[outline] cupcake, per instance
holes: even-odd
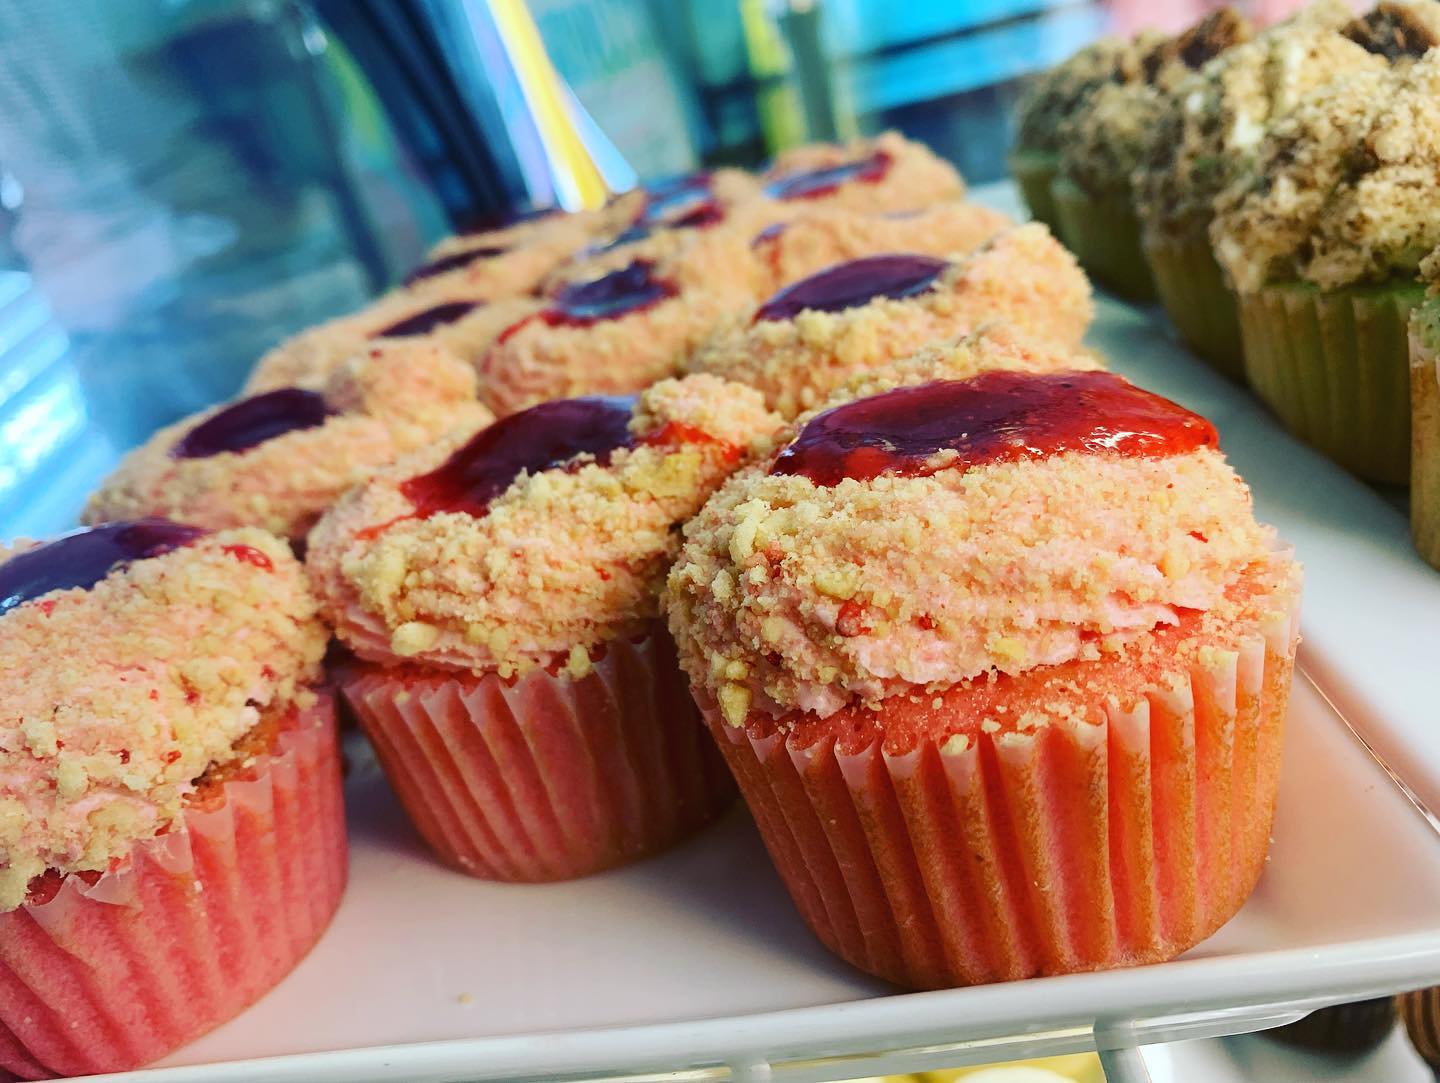
[[[679,543],[678,526],[780,424],[753,391],[704,376],[663,381],[633,398],[586,398],[550,401],[501,421],[473,437],[438,442],[347,495],[312,532],[307,560],[328,618],[358,660],[340,683],[418,831],[441,860],[472,875],[499,880],[544,881],[577,877],[646,856],[682,840],[714,819],[733,800],[733,786],[699,723],[658,609],[659,588]]]
[[[690,371],[709,372],[760,388],[771,408],[790,418],[821,401],[849,376],[907,355],[928,344],[949,340],[991,320],[1007,321],[1034,338],[1071,347],[1080,341],[1093,314],[1089,285],[1073,258],[1039,224],[1028,224],[1003,233],[971,254],[948,260],[911,253],[876,255],[834,266],[784,288],[755,310],[748,320],[725,326],[699,346],[685,363]]]
[[[1428,563],[1440,570],[1440,247],[1421,264],[1424,276],[1430,284],[1429,294],[1412,314],[1408,330],[1410,396],[1411,400],[1411,477],[1410,500],[1412,534],[1416,548]]]
[[[354,356],[372,348],[393,343],[418,344],[441,347],[473,365],[506,329],[541,307],[532,297],[489,301],[479,297],[464,286],[442,286],[437,284],[423,291],[398,291],[381,298],[361,311],[305,330],[274,348],[258,361],[243,390],[250,394],[292,387],[314,390],[323,388],[335,369]]]
[[[1103,85],[1059,125],[1060,148],[1053,198],[1061,237],[1095,278],[1128,300],[1147,301],[1155,299],[1155,286],[1141,248],[1139,224],[1132,197],[1132,177],[1144,157],[1148,142],[1167,100],[1186,74],[1252,35],[1249,23],[1228,6],[1215,11],[1176,38],[1155,47],[1145,58],[1143,78]]]
[[[1360,1053],[1378,1046],[1394,1028],[1396,1020],[1396,999],[1391,996],[1330,1006],[1313,1012],[1294,1022],[1260,1032],[1262,1036],[1281,1043],[1317,1052],[1342,1053]]]
[[[1250,493],[1215,448],[1215,431],[1205,419],[1105,372],[986,372],[961,380],[935,379],[931,372],[869,398],[834,398],[764,459],[732,476],[685,528],[685,544],[667,581],[667,617],[696,697],[799,912],[829,949],[864,971],[908,988],[934,988],[1138,964],[1171,958],[1213,933],[1241,907],[1263,869],[1277,788],[1285,708],[1297,636],[1299,567],[1252,516]]]
[[[299,543],[322,513],[349,487],[370,477],[375,470],[460,426],[471,430],[494,419],[477,400],[474,370],[439,346],[391,340],[355,356],[334,371],[321,392],[292,387],[259,393],[200,413],[158,431],[146,444],[130,453],[90,499],[84,517],[86,522],[157,516],[212,529],[254,525]]]
[[[863,139],[844,144],[811,144],[783,152],[761,176],[764,196],[782,203],[845,208],[872,214],[920,209],[941,201],[961,199],[965,184],[956,170],[925,146],[888,131],[872,139]]]
[[[1354,473],[1373,481],[1403,483],[1409,480],[1410,424],[1407,321],[1423,295],[1417,266],[1440,241],[1440,141],[1440,51],[1406,67],[1358,74],[1326,85],[1276,124],[1260,148],[1255,175],[1236,182],[1220,196],[1210,234],[1215,254],[1238,295],[1247,377],[1257,393],[1291,431]]]
[[[437,297],[443,301],[454,297],[496,300],[527,295],[537,288],[545,276],[593,239],[593,228],[571,220],[569,216],[558,216],[535,223],[447,239],[433,248],[422,263],[406,275],[397,293],[406,298]]]
[[[1008,216],[978,205],[959,202],[944,202],[916,211],[877,215],[836,208],[806,210],[760,231],[751,242],[751,250],[763,273],[766,295],[836,264],[885,253],[910,252],[933,256],[967,253],[1015,225]]]
[[[346,876],[346,844],[332,699],[318,685],[326,636],[302,570],[283,542],[253,527],[214,533],[157,519],[84,529],[45,544],[19,543],[0,551],[0,671],[7,683],[0,759],[0,1076],[27,1079],[128,1071],[156,1059],[236,1015],[284,977],[320,937],[338,904]]]
[[[1014,144],[1009,159],[1010,170],[1033,217],[1058,233],[1059,223],[1052,192],[1062,146],[1061,127],[1066,120],[1079,112],[1098,89],[1107,85],[1137,80],[1143,76],[1143,57],[1165,39],[1156,32],[1144,32],[1132,41],[1111,36],[1093,42],[1032,81],[1016,107]]]
[[[547,400],[579,395],[628,393],[675,374],[684,358],[719,323],[751,308],[757,297],[757,267],[748,250],[749,233],[725,227],[692,231],[662,258],[637,258],[621,266],[605,269],[594,278],[559,282],[541,305],[506,328],[477,360],[481,400],[502,417]]]
[[[1405,1026],[1409,1038],[1416,1052],[1432,1071],[1440,1075],[1440,986],[1403,993],[1398,999],[1399,1015]]]
[[[1244,378],[1239,320],[1234,294],[1225,281],[1211,249],[1209,230],[1218,196],[1229,185],[1252,172],[1260,143],[1271,126],[1310,94],[1331,80],[1384,69],[1384,60],[1345,36],[1353,16],[1343,0],[1319,0],[1289,19],[1222,53],[1167,96],[1135,176],[1134,197],[1141,223],[1144,249],[1161,301],[1183,340],[1218,370],[1237,380]]]

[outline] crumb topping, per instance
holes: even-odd
[[[321,676],[320,663],[327,638],[301,568],[284,541],[249,527],[202,537],[183,548],[121,567],[91,588],[52,591],[0,615],[0,677],[5,683],[0,741],[0,911],[22,904],[29,880],[51,868],[59,872],[104,871],[123,859],[136,841],[150,837],[175,819],[195,780],[231,750],[267,709],[296,700]],[[23,542],[0,551],[0,562],[34,546]]]
[[[1255,290],[1268,282],[1302,280],[1326,289],[1415,278],[1421,259],[1440,242],[1440,221],[1433,212],[1440,199],[1440,53],[1433,53],[1408,68],[1362,73],[1327,85],[1278,122],[1259,150],[1257,174],[1228,188],[1218,202],[1211,237],[1217,258],[1238,290]]]
[[[369,477],[373,471],[456,427],[475,428],[494,419],[476,399],[476,380],[472,368],[436,344],[387,340],[339,364],[324,387],[325,403],[337,413],[315,427],[282,434],[245,450],[195,458],[175,458],[171,452],[187,433],[225,407],[215,407],[156,432],[147,443],[129,453],[90,499],[82,517],[87,523],[156,516],[215,529],[253,524],[290,539],[302,539],[321,513],[352,485]]]
[[[632,448],[616,450],[604,467],[585,455],[558,468],[520,475],[481,517],[445,511],[417,520],[400,484],[440,466],[465,439],[459,435],[418,453],[346,497],[311,533],[307,562],[323,603],[341,638],[362,657],[381,662],[409,659],[436,666],[517,674],[548,665],[580,676],[592,651],[610,639],[637,631],[656,614],[665,570],[679,546],[678,527],[742,461],[765,450],[781,422],[752,390],[705,375],[661,382],[641,393],[630,427],[640,441]]]
[[[1440,4],[1435,0],[1381,0],[1371,11],[1349,23],[1342,31],[1346,37],[1373,53],[1383,57],[1393,65],[1404,65],[1419,59],[1440,42]]]
[[[1324,83],[1356,73],[1383,69],[1385,62],[1340,33],[1353,17],[1344,0],[1317,0],[1292,17],[1229,49],[1178,84],[1172,94],[1167,95],[1135,178],[1135,206],[1151,235],[1190,239],[1207,227],[1214,213],[1214,201],[1223,189],[1253,168],[1257,149],[1269,127]]]
[[[1072,257],[1041,225],[1032,223],[1007,231],[971,253],[959,255],[930,290],[905,299],[878,298],[866,304],[837,312],[803,311],[793,320],[737,321],[716,331],[685,362],[691,371],[711,372],[761,389],[769,406],[789,418],[815,405],[849,377],[907,355],[929,343],[951,339],[991,320],[1006,321],[1037,339],[1064,345],[1077,344],[1094,314],[1089,284]]]
[[[1076,114],[1099,88],[1108,84],[1138,81],[1144,78],[1145,57],[1165,42],[1164,36],[1147,30],[1132,40],[1115,37],[1102,38],[1086,46],[1033,81],[1017,106],[1015,147],[1017,151],[1056,153],[1062,148],[1061,123]]]
[[[826,716],[853,702],[871,704],[900,693],[928,693],[991,671],[1010,674],[1079,657],[1109,636],[1120,639],[1175,620],[1178,609],[1211,609],[1243,568],[1268,558],[1270,534],[1252,519],[1249,491],[1217,452],[1203,449],[1164,459],[1123,458],[1102,453],[1071,453],[908,478],[889,476],[819,488],[804,476],[768,474],[763,462],[734,475],[685,528],[686,543],[668,579],[665,608],[691,682],[708,690],[734,725],[753,712],[778,716],[795,709]]]

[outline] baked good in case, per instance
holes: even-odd
[[[825,944],[855,966],[905,987],[934,988],[1167,960],[1208,936],[1237,912],[1265,864],[1297,632],[1299,567],[1252,516],[1250,494],[1215,448],[1215,431],[1204,419],[1105,372],[1031,373],[992,371],[954,382],[917,372],[915,382],[814,412],[772,455],[732,477],[685,528],[686,542],[667,583],[666,613],[698,701],[800,913]]]
[[[963,198],[965,186],[958,172],[922,143],[912,141],[891,130],[873,138],[855,140],[845,144],[810,144],[782,152],[760,177],[764,197],[795,206],[834,206],[871,213],[917,210],[938,202]]]
[[[1354,17],[1344,0],[1320,0],[1208,63],[1165,99],[1135,181],[1135,203],[1143,226],[1143,245],[1161,301],[1183,340],[1216,368],[1237,381],[1244,378],[1239,318],[1235,297],[1213,256],[1208,230],[1216,199],[1227,186],[1253,169],[1256,152],[1268,128],[1324,83],[1360,72],[1380,70],[1385,62],[1345,35]]]
[[[663,381],[635,397],[553,400],[512,416],[472,437],[440,442],[350,493],[311,533],[307,562],[337,636],[358,658],[340,683],[413,822],[440,859],[477,877],[544,882],[580,876],[655,853],[701,829],[734,800],[730,779],[701,728],[663,623],[657,620],[659,587],[678,544],[677,528],[725,476],[765,442],[779,422],[749,389],[703,376]]]
[[[333,371],[322,391],[283,387],[210,409],[159,430],[143,446],[130,452],[86,503],[85,522],[156,516],[213,529],[253,524],[298,544],[322,513],[349,487],[368,478],[375,470],[456,428],[473,429],[494,419],[477,400],[474,369],[439,346],[391,341],[357,354]]]
[[[1238,294],[1247,378],[1288,429],[1354,473],[1373,481],[1405,483],[1410,473],[1408,318],[1423,295],[1417,265],[1440,241],[1440,220],[1432,213],[1440,193],[1440,53],[1434,50],[1414,63],[1356,75],[1326,85],[1276,123],[1260,148],[1254,176],[1236,182],[1221,195],[1210,233],[1216,256]]]
[[[1132,177],[1141,164],[1157,120],[1186,74],[1251,36],[1251,25],[1230,6],[1214,11],[1177,37],[1158,44],[1143,56],[1141,77],[1099,86],[1083,105],[1059,123],[1058,169],[1052,193],[1059,234],[1093,278],[1130,300],[1147,301],[1155,299],[1156,288],[1141,248],[1139,224],[1132,195]]]
[[[790,418],[818,403],[850,376],[905,356],[926,345],[954,339],[987,322],[1005,321],[1035,340],[1071,347],[1079,343],[1094,312],[1088,283],[1072,257],[1040,224],[1030,223],[1001,234],[979,248],[950,260],[910,253],[888,253],[834,265],[782,289],[743,319],[723,326],[697,347],[684,363],[689,371],[709,372],[760,388],[769,406]]]
[[[207,533],[158,519],[106,524],[43,544],[19,543],[0,551],[0,655],[6,710],[0,762],[0,1070],[24,1080],[127,1070],[155,1060],[237,1014],[285,976],[318,939],[338,905],[346,870],[345,833],[332,700],[318,685],[326,636],[301,568],[283,542],[256,528]]]

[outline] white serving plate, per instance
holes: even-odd
[[[1178,961],[1149,967],[925,994],[898,994],[828,956],[795,915],[743,810],[673,853],[626,869],[559,886],[501,885],[471,880],[431,861],[360,745],[349,784],[353,856],[351,885],[331,931],[294,973],[250,1011],[151,1069],[103,1079],[243,1083],[583,1079],[783,1079],[794,1083],[1252,1030],[1291,1018],[1306,1008],[1440,981],[1440,836],[1418,803],[1440,807],[1440,578],[1409,550],[1404,519],[1395,506],[1283,434],[1247,394],[1210,372],[1173,343],[1157,316],[1104,300],[1092,342],[1125,374],[1212,417],[1228,454],[1256,490],[1259,512],[1293,542],[1308,569],[1301,676],[1296,680],[1272,856],[1258,889],[1234,921]],[[1408,796],[1366,748],[1366,743],[1411,787]],[[1014,204],[1008,187],[981,193],[991,203]]]

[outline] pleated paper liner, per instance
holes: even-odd
[[[1180,239],[1147,234],[1142,245],[1161,304],[1185,344],[1218,371],[1237,382],[1245,380],[1237,299],[1224,278],[1205,233],[1195,237]]]
[[[658,621],[644,638],[611,640],[586,677],[576,679],[539,670],[515,680],[412,666],[384,667],[362,664],[343,686],[390,782],[420,834],[442,861],[485,879],[536,882],[576,878],[653,854],[684,840],[717,818],[735,799],[734,785],[702,726],[667,632]]]
[[[1317,1010],[1294,1022],[1261,1032],[1264,1037],[1289,1045],[1319,1052],[1350,1053],[1364,1052],[1380,1044],[1394,1028],[1397,1016],[1395,997],[1389,996],[1357,1002],[1335,1005]]]
[[[1398,999],[1399,1016],[1405,1027],[1409,1038],[1416,1051],[1432,1070],[1440,1075],[1440,986],[1402,993]]]
[[[1422,343],[1413,325],[1410,334],[1411,444],[1410,508],[1412,535],[1416,549],[1429,564],[1440,570],[1440,356]]]
[[[1057,152],[1033,151],[1017,151],[1008,158],[1009,169],[1033,218],[1049,227],[1052,232],[1059,236],[1059,229],[1051,187],[1057,173],[1059,156]]]
[[[862,970],[902,986],[929,989],[1140,964],[1170,959],[1212,934],[1238,910],[1262,873],[1276,798],[1285,714],[1296,641],[1298,598],[1232,651],[1215,651],[1205,667],[1169,674],[1125,711],[1110,709],[1104,724],[1052,722],[1037,729],[938,745],[924,736],[905,754],[886,753],[878,741],[850,754],[826,736],[805,748],[769,727],[731,727],[709,700],[701,706],[789,892],[808,925],[832,951]]]
[[[1064,177],[1057,177],[1052,186],[1052,194],[1058,225],[1058,235],[1091,277],[1121,297],[1134,302],[1150,302],[1156,299],[1156,287],[1141,244],[1141,225],[1128,197],[1093,197]]]
[[[1249,384],[1288,430],[1351,472],[1370,481],[1404,485],[1410,478],[1410,419],[1407,321],[1424,292],[1415,284],[1322,291],[1308,284],[1279,284],[1239,296],[1245,369]]]
[[[31,1079],[131,1070],[157,1059],[237,1015],[289,973],[320,937],[337,908],[346,878],[346,837],[332,697],[328,693],[281,730],[274,751],[260,757],[245,775],[221,783],[219,800],[188,810],[182,827],[139,845],[124,866],[90,884],[70,875],[51,899],[0,915],[0,1076]]]

